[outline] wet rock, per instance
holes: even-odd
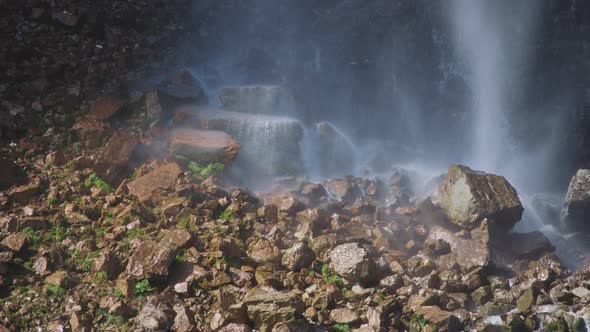
[[[21,251],[26,245],[28,242],[28,236],[24,233],[16,233],[10,235],[3,239],[0,243],[1,246],[7,249],[17,253]]]
[[[456,257],[456,262],[466,271],[472,270],[473,268],[480,267],[484,267],[488,265],[490,261],[490,251],[488,245],[478,240],[472,240],[461,238],[449,231],[439,226],[435,226],[431,228],[428,239],[432,241],[442,240],[450,244],[451,250]]]
[[[281,105],[281,101],[284,96],[283,90],[278,86],[239,86],[237,87],[225,87],[220,90],[219,99],[224,109],[240,112],[249,113],[262,113],[267,114],[278,113]]]
[[[465,166],[453,165],[448,168],[448,174],[436,195],[433,198],[433,202],[444,210],[450,221],[462,227],[471,228],[477,227],[477,224],[486,218],[499,229],[509,230],[521,219],[524,208],[521,203],[516,191],[504,177],[475,171]]]
[[[304,310],[304,304],[298,295],[288,292],[280,292],[270,289],[254,288],[247,293],[243,300],[247,307],[248,317],[260,331],[270,331],[272,327],[279,323],[292,321],[301,317]]]
[[[127,185],[129,193],[138,197],[140,201],[145,201],[149,199],[152,194],[159,189],[168,190],[173,188],[176,182],[176,180],[182,173],[182,171],[176,162],[169,162],[167,163],[158,165],[152,170],[145,175],[140,177],[129,183]]]
[[[349,138],[330,124],[326,122],[320,122],[315,127],[317,138],[315,144],[317,162],[317,166],[323,176],[327,176],[335,174],[350,174],[354,171],[356,158],[354,147]]]
[[[352,183],[348,177],[344,179],[333,179],[329,180],[326,184],[327,189],[334,195],[340,199],[348,203],[352,204],[357,198],[361,197],[361,193],[358,187]]]
[[[527,233],[523,233],[509,234],[495,241],[496,243],[500,243],[500,248],[507,249],[513,257],[524,259],[532,259],[540,256],[543,254],[554,252],[555,248],[543,234],[538,231]]]
[[[309,266],[315,258],[314,252],[308,247],[306,243],[301,242],[296,244],[292,247],[284,252],[282,259],[282,265],[289,269],[289,270],[296,271],[300,270],[301,268]]]
[[[359,281],[366,283],[369,283],[375,279],[376,275],[375,273],[376,269],[375,263],[369,251],[361,246],[357,243],[347,243],[335,247],[332,251],[330,256],[331,260],[330,266],[333,268],[334,272],[345,278],[352,283]]]
[[[190,159],[204,164],[218,162],[226,164],[231,163],[236,157],[240,149],[240,144],[229,135],[221,131],[188,129],[176,129],[171,132],[169,146],[171,154],[176,154],[184,156]]]
[[[590,226],[586,221],[586,217],[590,211],[590,170],[580,168],[571,180],[568,189],[565,199],[564,207],[562,213],[562,220],[564,224],[572,230],[590,232]]]
[[[89,117],[96,120],[108,120],[116,114],[121,110],[124,104],[122,100],[114,98],[102,98],[95,101],[91,104],[90,110],[88,114]]]
[[[164,277],[168,275],[168,268],[172,262],[176,254],[176,250],[172,246],[151,241],[150,240],[141,242],[130,258],[126,269],[126,273],[131,276],[142,278],[155,276],[158,277]]]
[[[151,303],[147,303],[141,310],[135,320],[136,328],[140,331],[156,331],[167,330],[170,326],[170,324],[166,314],[155,305]]]
[[[322,209],[307,209],[296,214],[296,220],[301,223],[309,224],[309,229],[312,233],[312,235],[320,234],[321,231],[329,227],[329,220],[326,212]]]
[[[279,212],[284,213],[291,216],[302,210],[303,210],[304,206],[301,202],[300,200],[293,196],[286,196],[280,201],[279,208]]]

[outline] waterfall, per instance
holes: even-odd
[[[515,106],[514,100],[518,91],[526,88],[518,83],[518,73],[529,59],[528,53],[531,43],[536,19],[538,14],[536,1],[531,0],[518,2],[503,0],[488,1],[484,0],[451,0],[451,10],[452,30],[457,53],[466,66],[467,81],[470,82],[473,96],[470,139],[471,143],[466,160],[475,168],[492,172],[502,172],[510,159],[515,147],[515,143],[511,136],[510,116]]]

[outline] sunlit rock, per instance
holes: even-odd
[[[586,232],[590,230],[590,225],[585,221],[590,214],[590,170],[586,169],[580,169],[571,180],[565,199],[564,208],[562,212],[562,219],[566,226],[576,231],[581,230]]]
[[[238,154],[240,148],[240,144],[228,134],[220,131],[199,130],[191,129],[176,129],[172,131],[170,138],[170,152],[173,154],[178,154],[186,157],[192,160],[202,163],[211,163],[215,162],[228,163],[232,162]]]
[[[509,230],[521,219],[524,209],[514,187],[502,176],[475,171],[465,166],[453,165],[449,167],[447,176],[433,198],[433,203],[443,209],[450,221],[460,226],[468,228],[474,228],[484,219],[488,219],[494,227],[504,230]]]

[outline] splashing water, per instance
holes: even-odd
[[[227,131],[241,143],[241,151],[236,161],[236,166],[245,170],[251,175],[280,175],[296,173],[302,169],[301,154],[299,144],[303,135],[303,127],[300,121],[289,117],[254,114],[249,114],[216,110],[200,111],[197,117],[203,128]]]

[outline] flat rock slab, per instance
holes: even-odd
[[[562,219],[566,226],[575,231],[579,231],[590,232],[590,225],[586,220],[590,213],[590,169],[579,169],[571,180],[568,189],[565,199],[564,208],[562,212]]]
[[[171,189],[175,184],[177,179],[182,173],[182,171],[178,164],[174,162],[170,162],[161,165],[144,175],[131,182],[127,185],[130,194],[137,196],[142,201],[147,201],[154,192],[159,189]]]
[[[171,154],[177,154],[182,155],[192,160],[203,163],[207,163],[220,162],[225,164],[230,163],[236,158],[240,149],[240,144],[233,137],[222,131],[210,130],[182,129],[176,129],[171,132],[169,147]]]
[[[475,228],[483,220],[487,218],[491,224],[502,230],[509,230],[521,219],[524,209],[516,191],[512,185],[502,176],[475,171],[466,166],[456,165],[451,165],[448,170],[448,174],[433,199],[433,203],[442,209],[451,222],[465,228]]]

